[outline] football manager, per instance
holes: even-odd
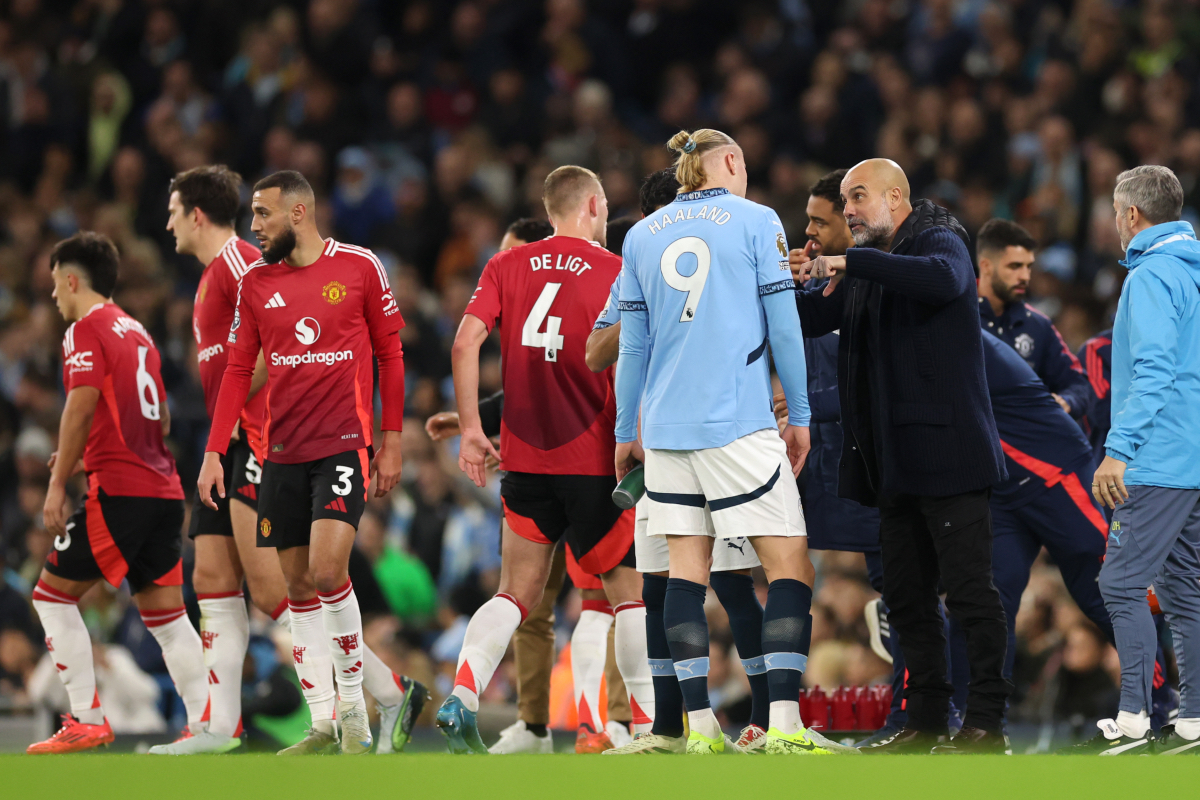
[[[984,369],[976,283],[965,230],[946,210],[924,199],[911,203],[908,179],[897,163],[873,158],[852,168],[840,183],[845,215],[856,245],[843,256],[820,256],[805,266],[810,277],[831,278],[823,288],[796,291],[805,336],[816,337],[839,329],[838,366],[839,397],[845,434],[839,468],[838,495],[879,509],[885,600],[909,670],[906,728],[863,751],[885,753],[992,753],[1005,751],[1001,720],[1010,686],[1003,673],[1007,639],[1005,616],[992,578],[990,488],[1007,476],[993,416]],[[947,679],[946,646],[938,591],[945,589],[949,609],[967,632],[970,687],[964,727],[947,742],[951,685]]]

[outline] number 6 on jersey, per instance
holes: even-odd
[[[523,325],[521,345],[530,347],[544,348],[546,362],[557,362],[558,351],[562,349],[565,340],[559,332],[562,321],[561,317],[547,316],[550,308],[562,285],[558,283],[546,283]],[[547,327],[544,332],[538,331],[544,321]]]
[[[665,281],[671,288],[688,293],[679,322],[690,322],[694,317],[708,276],[711,263],[711,252],[706,242],[699,237],[687,236],[674,241],[663,252],[660,263],[661,272]],[[695,271],[689,276],[683,276],[678,270],[678,261],[684,253],[690,253],[695,256],[697,263]]]

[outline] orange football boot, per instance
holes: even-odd
[[[27,748],[27,754],[57,754],[78,752],[108,744],[114,741],[114,734],[106,718],[101,725],[81,723],[75,716],[68,714],[62,716],[63,725],[55,734],[45,741],[32,744]]]
[[[576,754],[597,754],[615,748],[607,733],[602,731],[598,733],[592,731],[590,725],[585,724],[578,727],[575,749]]]

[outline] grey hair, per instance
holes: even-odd
[[[1180,182],[1174,172],[1165,166],[1142,165],[1118,174],[1114,191],[1114,198],[1122,208],[1137,207],[1149,223],[1157,224],[1179,220],[1184,200],[1184,192]]]

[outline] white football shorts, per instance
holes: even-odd
[[[647,531],[649,516],[648,506],[649,500],[644,496],[636,506],[634,541],[637,571],[643,573],[667,572],[669,568],[669,549],[665,536],[649,536]],[[761,564],[753,548],[744,536],[725,540],[715,539],[713,545],[713,560],[711,572],[751,569]]]
[[[783,441],[775,429],[764,429],[740,438],[722,447],[690,451],[646,449],[645,474],[649,517],[647,532],[650,537],[673,535],[705,535],[722,539],[757,536],[807,536],[800,498]]]

